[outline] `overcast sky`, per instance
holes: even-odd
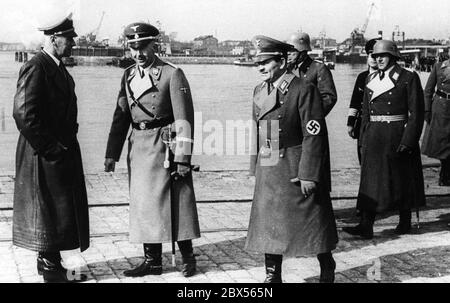
[[[366,34],[367,38],[376,37],[378,30],[383,30],[385,38],[390,37],[396,25],[400,25],[400,30],[405,32],[407,38],[448,39],[450,35],[450,0],[320,0],[311,1],[299,0],[133,0],[1,0],[0,41],[7,42],[21,42],[26,43],[41,37],[35,28],[53,16],[72,10],[75,12],[75,25],[79,36],[96,29],[103,11],[105,11],[105,19],[98,35],[116,41],[125,25],[135,21],[148,21],[154,24],[159,20],[167,33],[176,32],[178,40],[189,41],[200,35],[213,34],[221,41],[230,39],[249,40],[256,34],[263,34],[284,40],[294,31],[303,30],[317,37],[321,31],[325,31],[328,37],[335,38],[341,43],[355,27],[361,27],[366,20],[371,2],[375,2],[376,6],[369,22]]]

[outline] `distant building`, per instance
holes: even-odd
[[[214,37],[211,35],[207,35],[205,36],[201,36],[194,39],[193,43],[193,50],[194,54],[201,55],[216,55],[218,51],[219,47],[218,46],[218,39]]]
[[[249,41],[245,40],[246,41],[234,40],[225,40],[227,41],[220,42],[219,45],[219,50],[223,53],[227,55],[236,56],[240,56],[244,55],[249,54],[251,49],[253,48],[253,44]]]
[[[191,53],[192,48],[193,50],[194,44],[191,42],[187,42],[171,41],[170,46],[172,55],[190,55]]]

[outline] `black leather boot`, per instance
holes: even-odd
[[[82,282],[87,280],[87,276],[83,274],[78,273],[74,270],[68,270],[64,268],[61,264],[61,257],[60,253],[46,252],[39,252],[37,259],[37,270],[39,275],[42,275],[45,283],[73,283]]]
[[[265,254],[265,258],[266,278],[264,282],[265,283],[282,283],[282,260],[283,256],[281,255]]]
[[[446,160],[441,160],[441,165],[439,181],[439,186],[450,186],[450,159],[444,159]]]
[[[327,252],[329,253],[324,253],[317,255],[317,259],[319,260],[321,272],[320,274],[320,278],[319,282],[322,283],[334,283],[335,279],[335,274],[336,264],[331,252]]]
[[[137,267],[133,269],[124,271],[124,275],[128,277],[142,277],[148,275],[162,275],[162,244],[144,244],[144,256],[145,258],[144,262]]]
[[[375,219],[376,214],[373,212],[371,212],[363,210],[362,212],[361,210],[361,219],[360,223],[356,226],[352,227],[344,227],[343,230],[344,231],[352,235],[360,236],[361,237],[365,239],[372,239],[373,237],[373,226]]]
[[[182,273],[184,277],[190,277],[196,274],[196,261],[195,256],[193,252],[193,247],[191,239],[186,241],[179,241],[178,244],[180,251],[182,255]]]
[[[399,223],[394,231],[398,234],[407,234],[411,232],[411,219],[412,217],[411,210],[401,210],[399,216]]]

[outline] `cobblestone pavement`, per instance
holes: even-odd
[[[124,270],[142,262],[142,246],[128,243],[128,191],[126,173],[86,175],[90,200],[91,246],[86,252],[64,252],[64,260],[67,267],[78,266],[90,277],[87,283],[138,283],[142,282],[161,283],[237,283],[256,283],[264,281],[264,256],[243,250],[251,205],[253,179],[242,172],[206,172],[198,174],[195,181],[202,237],[194,241],[194,250],[197,255],[199,274],[187,279],[180,274],[181,256],[177,250],[177,269],[171,266],[170,244],[164,244],[164,273],[160,276],[149,276],[142,278],[128,278],[123,275]],[[377,217],[374,240],[364,241],[342,232],[342,227],[359,221],[354,215],[355,198],[359,178],[357,170],[334,171],[333,203],[338,225],[340,242],[334,253],[337,264],[336,282],[346,283],[357,282],[372,283],[411,282],[450,282],[450,229],[447,225],[450,220],[450,188],[436,186],[438,171],[435,167],[424,169],[427,198],[427,207],[421,210],[420,227],[408,235],[398,236],[393,232],[399,217],[394,213]],[[35,253],[11,245],[12,216],[11,203],[13,179],[10,175],[0,176],[0,269],[0,282],[41,282],[42,278],[37,275]],[[310,283],[318,282],[319,266],[315,256],[284,260],[283,266],[283,280],[289,283],[305,282]]]

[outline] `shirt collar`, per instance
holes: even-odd
[[[49,52],[44,49],[43,48],[43,52],[52,58],[58,67],[60,66],[60,60],[58,59],[53,55]]]

